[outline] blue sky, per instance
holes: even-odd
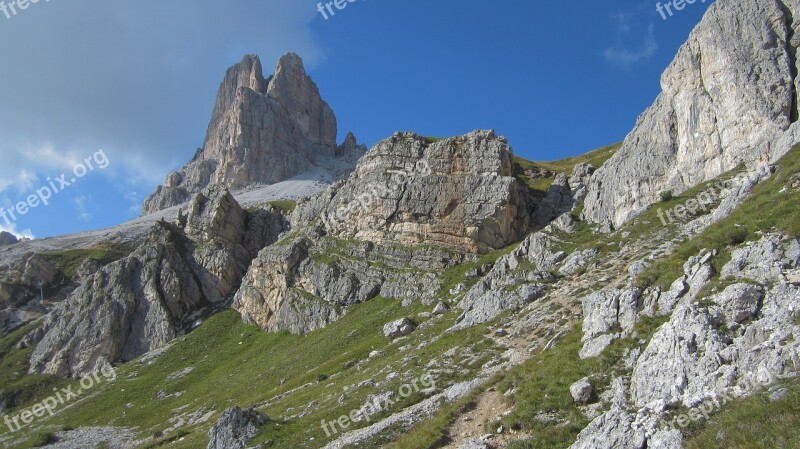
[[[305,58],[307,69],[336,113],[342,138],[350,130],[368,146],[400,129],[433,136],[458,135],[477,128],[492,128],[507,137],[518,155],[535,160],[551,160],[581,153],[622,139],[658,93],[660,75],[710,4],[694,3],[664,21],[656,11],[656,1],[612,2],[533,2],[526,0],[474,1],[440,0],[357,0],[326,20],[317,10],[316,0],[235,0],[223,3],[206,0],[105,0],[55,0],[34,4],[9,19],[0,15],[0,207],[10,208],[102,148],[110,163],[92,171],[9,225],[0,217],[0,229],[39,238],[114,225],[137,216],[142,199],[173,169],[186,163],[202,143],[218,86],[226,68],[248,53],[259,54],[268,73],[280,55],[291,50]]]

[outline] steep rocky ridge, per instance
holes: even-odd
[[[18,243],[19,241],[16,236],[10,233],[3,231],[4,232],[0,232],[0,246],[6,246]]]
[[[270,210],[261,210],[251,213],[244,211],[225,189],[215,187],[195,196],[185,214],[180,214],[177,223],[159,222],[153,226],[149,235],[133,253],[100,269],[54,309],[29,339],[36,345],[30,357],[30,371],[65,376],[78,376],[93,371],[103,364],[129,360],[167,344],[187,329],[197,317],[200,310],[223,302],[236,291],[250,261],[262,247],[275,241],[287,225],[281,214]]]
[[[319,328],[340,317],[348,306],[378,297],[395,298],[408,302],[418,300],[430,305],[443,286],[440,271],[477,258],[474,254],[504,247],[520,239],[530,229],[536,202],[526,187],[513,177],[512,152],[505,139],[490,131],[476,131],[463,136],[433,141],[412,133],[398,133],[374,146],[361,160],[351,176],[322,195],[300,204],[291,217],[296,230],[276,244],[263,250],[251,266],[233,304],[247,322],[257,324],[264,330],[285,330],[300,333]],[[499,310],[520,305],[514,301]]]
[[[220,87],[203,146],[186,166],[167,175],[165,183],[146,199],[143,210],[146,214],[183,203],[209,185],[220,184],[232,190],[239,190],[258,185],[274,184],[323,167],[337,176],[346,175],[365,149],[357,144],[353,135],[349,133],[341,147],[336,145],[337,123],[333,111],[321,98],[318,88],[306,73],[300,56],[290,53],[280,59],[272,76],[264,78],[258,56],[248,55],[238,64],[229,69]]]
[[[798,117],[798,60],[800,5],[796,0],[758,0],[754,1],[720,1],[710,6],[707,13],[661,77],[662,91],[653,104],[640,117],[618,153],[596,173],[590,185],[584,213],[586,218],[607,228],[619,226],[657,201],[661,192],[670,191],[677,194],[704,181],[714,178],[740,164],[757,165],[776,161],[799,141],[797,121]]]

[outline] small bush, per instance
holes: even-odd
[[[35,432],[31,437],[29,441],[32,447],[43,447],[53,443],[57,442],[57,439],[53,433],[49,432]]]
[[[666,190],[668,191],[661,192],[660,195],[661,202],[667,202],[673,199],[674,198],[673,191],[671,190]]]

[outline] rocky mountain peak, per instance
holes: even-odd
[[[262,66],[259,58],[255,55],[246,55],[241,62],[229,68],[221,85],[218,92],[215,105],[213,112],[208,134],[214,129],[216,124],[220,123],[229,112],[233,106],[236,98],[240,89],[245,88],[261,94],[265,94],[269,82],[263,78]],[[205,140],[208,141],[208,135]]]
[[[334,160],[344,151],[336,145],[337,121],[331,108],[322,98],[316,85],[306,72],[301,57],[290,52],[279,59],[272,77],[264,78],[260,59],[254,55],[246,55],[241,62],[228,69],[219,89],[214,108],[203,146],[189,163],[180,170],[168,174],[164,184],[145,200],[143,212],[149,213],[187,202],[196,193],[213,184],[219,184],[232,190],[239,190],[258,185],[274,184],[320,167],[333,166],[341,172],[342,161]],[[351,149],[348,154],[361,149],[352,136],[342,146]]]
[[[5,246],[18,243],[19,240],[16,237],[16,236],[10,233],[3,231],[1,232],[0,233],[0,246]]]
[[[799,139],[800,128],[796,125],[798,105],[798,48],[800,37],[795,33],[800,15],[800,5],[796,0],[760,1],[724,1],[713,4],[662,76],[662,91],[652,106],[643,113],[615,156],[598,170],[589,188],[585,209],[586,218],[609,228],[618,227],[658,200],[662,192],[670,191],[677,194],[743,164],[754,165],[773,162],[788,152]]]

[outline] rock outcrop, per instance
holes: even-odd
[[[266,424],[270,420],[266,416],[251,409],[243,410],[236,405],[224,411],[215,425],[208,431],[209,443],[206,449],[242,449],[246,448],[249,441],[256,435],[259,426]]]
[[[47,300],[55,302],[63,299],[78,286],[64,277],[53,260],[40,254],[25,254],[20,258],[0,265],[0,336],[4,335],[44,314],[47,310],[40,300],[44,290],[48,291]],[[81,265],[76,273],[76,279],[80,279],[85,267]]]
[[[347,306],[380,296],[428,303],[441,286],[440,274],[435,272],[475,258],[475,253],[501,248],[523,238],[530,228],[535,201],[525,186],[513,177],[512,152],[505,139],[490,131],[476,131],[463,136],[435,141],[409,133],[398,133],[373,147],[359,162],[355,171],[348,180],[333,186],[327,193],[299,205],[290,218],[297,228],[290,237],[262,251],[252,265],[233,304],[246,321],[271,331],[284,330],[300,333],[319,328],[338,318]],[[490,319],[496,314],[539,297],[545,289],[532,282],[538,275],[531,278],[532,284],[519,289],[507,284],[515,292],[499,303],[495,297],[487,296],[471,309],[477,316],[463,320],[465,325]]]
[[[0,232],[0,246],[6,246],[18,243],[19,241],[16,236],[10,233],[3,231],[4,232]]]
[[[642,114],[620,150],[596,172],[589,187],[584,213],[586,218],[607,228],[619,226],[658,200],[660,193],[670,190],[676,194],[743,164],[757,165],[775,161],[799,142],[797,121],[798,117],[798,47],[800,43],[800,4],[795,0],[758,0],[754,1],[722,1],[710,6],[705,17],[692,33],[661,78],[662,92],[651,107]]]
[[[298,221],[311,221],[321,216],[327,232],[341,238],[351,238],[379,243],[428,244],[448,247],[461,251],[482,252],[503,247],[525,237],[531,225],[531,214],[535,205],[526,188],[513,176],[512,151],[505,139],[488,130],[479,130],[462,136],[435,141],[410,133],[398,133],[374,146],[359,162],[355,171],[345,183],[332,191],[330,196],[320,198],[298,210]]]
[[[180,170],[169,173],[163,186],[159,186],[145,201],[143,212],[150,213],[185,202],[211,184],[220,184],[234,191],[260,184],[272,184],[283,181],[321,166],[335,166],[337,160],[351,161],[365,152],[350,133],[342,146],[336,146],[337,124],[333,111],[321,98],[318,88],[306,73],[300,56],[290,53],[280,59],[273,75],[265,79],[259,57],[249,54],[238,64],[229,69],[220,87],[203,146],[196,154],[193,160]]]
[[[160,222],[153,226],[150,234],[132,254],[104,267],[84,281],[82,285],[52,311],[30,338],[37,343],[30,357],[30,372],[63,376],[79,376],[92,371],[103,364],[129,360],[165,345],[188,328],[198,310],[222,302],[236,291],[249,263],[260,248],[275,241],[287,224],[279,213],[268,211],[249,213],[241,209],[226,189],[213,188],[193,198],[186,215],[180,214],[178,224]]]
[[[322,327],[339,318],[347,307],[379,296],[407,301],[429,301],[429,296],[439,290],[442,284],[435,273],[465,261],[467,256],[430,248],[385,247],[368,242],[349,242],[323,237],[311,231],[306,235],[286,239],[264,249],[252,263],[234,300],[233,307],[240,312],[245,323],[256,324],[266,331],[288,330],[293,333],[305,333]]]
[[[620,319],[622,308],[599,301],[583,300],[598,307],[587,309],[584,325],[585,335],[590,336],[598,326],[604,328],[617,324],[623,329],[632,327],[641,315],[656,312],[670,316],[640,352],[633,354],[629,386],[619,395],[622,399],[583,430],[572,449],[596,447],[614,447],[635,449],[646,447],[683,448],[682,437],[679,430],[665,430],[675,407],[697,408],[705,403],[750,395],[786,376],[796,376],[800,370],[800,287],[786,279],[786,272],[794,269],[800,261],[797,239],[788,239],[776,234],[768,234],[757,242],[748,243],[735,250],[733,259],[723,267],[722,272],[729,279],[747,280],[729,285],[722,291],[696,302],[697,293],[710,279],[705,275],[689,283],[685,276],[675,282],[683,287],[670,289],[680,293],[660,307],[654,307],[649,299],[626,308],[626,319]],[[688,260],[685,266],[686,271],[700,273],[714,252],[705,252]]]

